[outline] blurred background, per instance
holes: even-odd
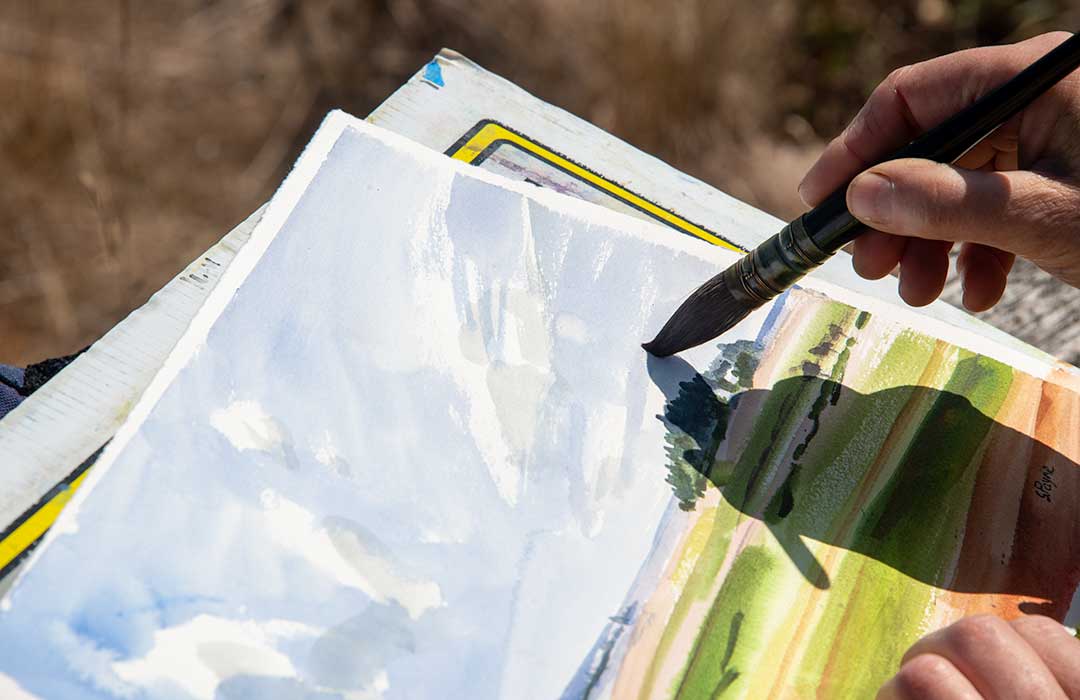
[[[75,351],[96,339],[268,198],[326,111],[336,106],[363,117],[443,46],[451,47],[527,89],[725,191],[785,219],[802,211],[794,188],[826,140],[837,134],[877,82],[895,67],[970,46],[1015,41],[1047,31],[1080,27],[1076,0],[693,0],[662,2],[542,0],[221,0],[0,0],[0,362],[24,363]],[[1024,266],[1021,283],[987,319],[1074,363],[1080,359],[1080,296]]]

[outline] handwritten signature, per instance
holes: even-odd
[[[1034,487],[1036,495],[1048,502],[1052,502],[1051,495],[1056,485],[1053,479],[1055,468],[1051,466],[1044,466],[1042,469],[1042,475],[1040,479],[1034,482]]]

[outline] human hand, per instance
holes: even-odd
[[[903,658],[899,672],[880,689],[877,700],[971,700],[1005,698],[1080,699],[1080,641],[1068,633],[1060,623],[1043,616],[1027,616],[1008,622],[990,615],[980,615],[963,619],[916,642]]]
[[[855,240],[853,267],[863,278],[880,279],[900,265],[899,295],[909,304],[920,307],[939,297],[948,273],[948,254],[955,241],[961,244],[957,265],[964,290],[963,305],[973,312],[989,309],[1000,299],[1016,255],[1022,256],[1067,283],[1080,288],[1080,71],[1074,72],[951,166],[913,158],[878,164],[854,178],[846,193],[850,213],[873,229]],[[1071,35],[1058,31],[1012,45],[966,50],[895,70],[873,93],[848,127],[827,146],[798,188],[804,201],[812,207],[857,173],[1002,84]]]

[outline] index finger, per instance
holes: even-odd
[[[1004,82],[1069,36],[1068,32],[1056,32],[1011,45],[973,48],[894,70],[873,92],[863,107],[843,132],[829,143],[818,160],[810,169],[799,187],[800,197],[810,206],[816,205],[837,188],[871,165],[969,105],[980,97]]]
[[[1010,621],[1012,626],[1040,656],[1069,698],[1080,698],[1080,640],[1067,632],[1063,625],[1048,617],[1036,616],[1026,616]]]
[[[921,654],[935,654],[948,660],[967,678],[984,697],[1047,698],[1066,698],[1064,692],[1039,655],[1016,630],[1003,620],[989,615],[982,615],[966,618],[920,639],[903,655],[902,666]]]

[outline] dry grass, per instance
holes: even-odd
[[[0,361],[23,362],[71,351],[94,340],[266,198],[328,107],[366,114],[442,46],[451,46],[536,93],[744,199],[784,216],[798,211],[793,187],[824,139],[839,129],[872,86],[894,66],[970,45],[1016,39],[1049,29],[1076,26],[1080,16],[1065,1],[933,0],[878,2],[785,0],[652,2],[543,0],[485,3],[474,0],[359,0],[109,1],[0,0],[0,307]]]

